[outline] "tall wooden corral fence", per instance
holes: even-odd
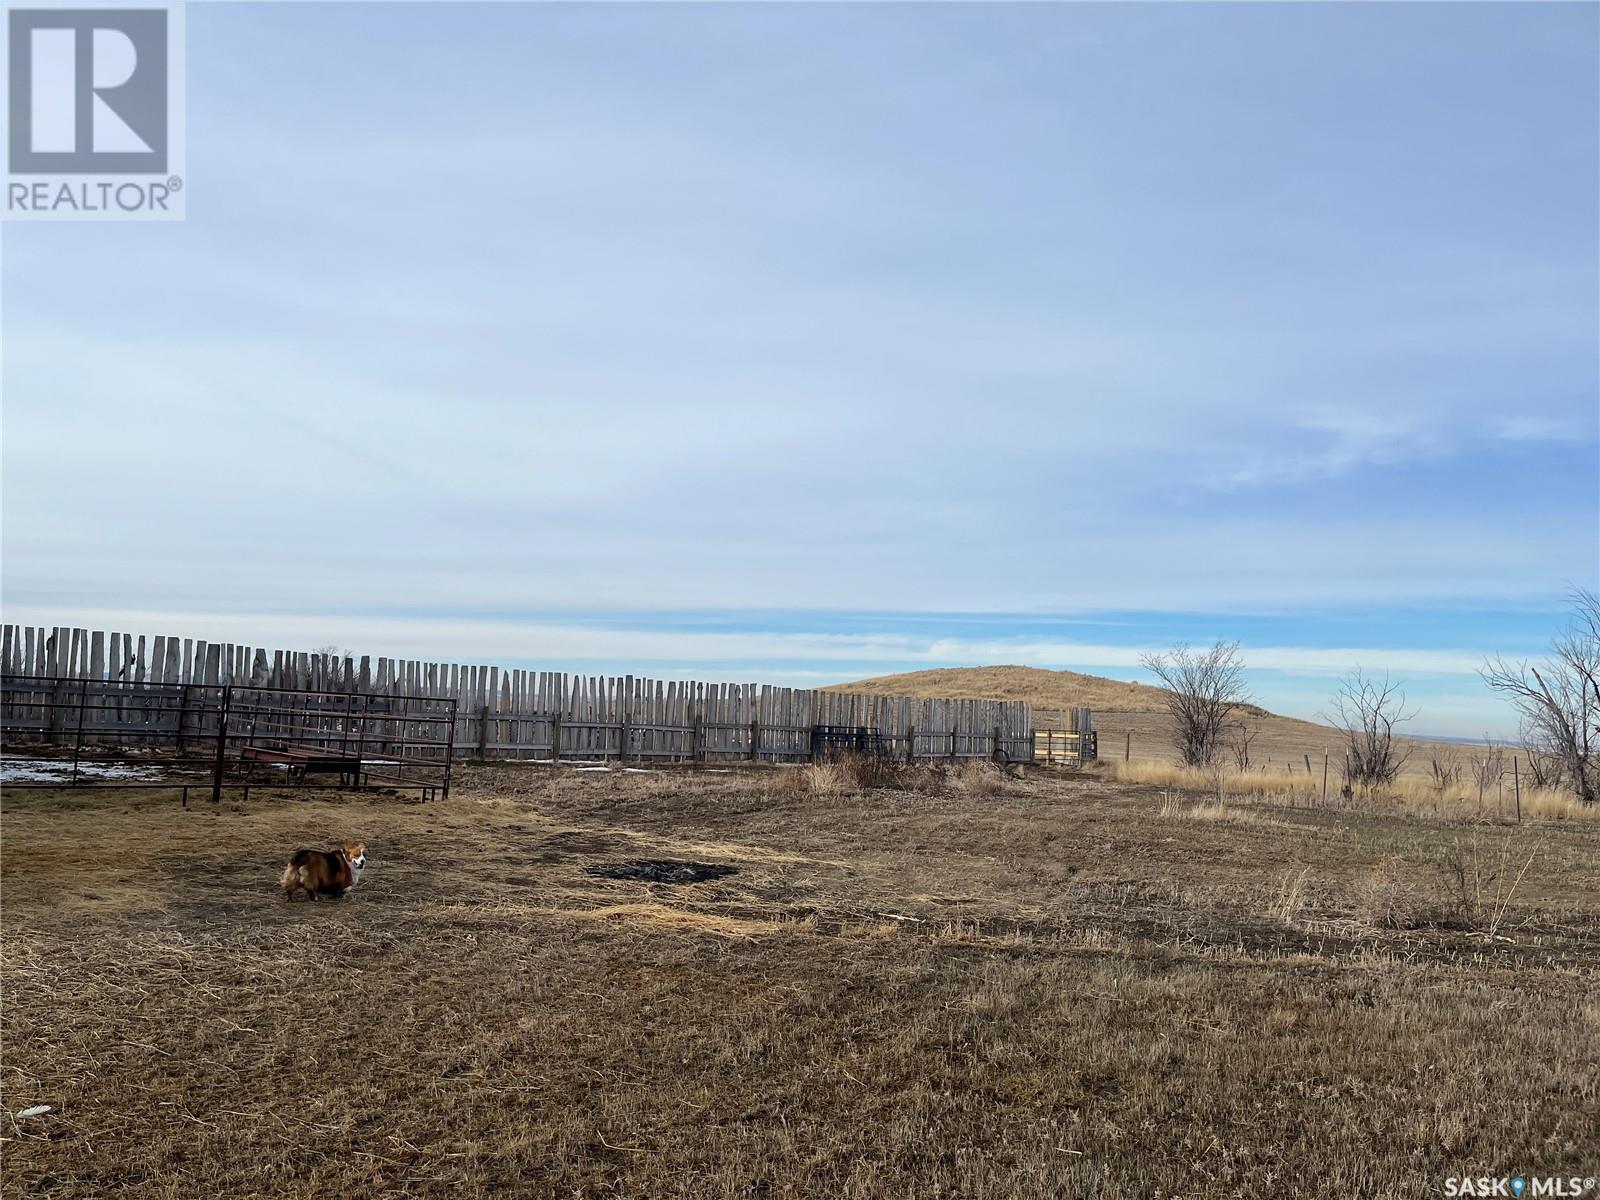
[[[750,684],[655,680],[643,677],[590,675],[257,648],[199,639],[7,624],[0,636],[0,671],[9,679],[90,679],[154,688],[160,685],[239,685],[321,693],[438,698],[457,702],[453,743],[458,757],[507,758],[797,762],[840,750],[863,749],[912,761],[982,759],[1024,763],[1035,759],[1033,717],[1027,702],[886,697]],[[95,742],[117,745],[119,724],[143,720],[139,705],[118,703],[93,710]]]

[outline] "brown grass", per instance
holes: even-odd
[[[1231,796],[1295,805],[1322,804],[1322,777],[1262,768],[1240,771],[1223,767],[1215,770],[1184,767],[1170,761],[1142,759],[1103,761],[1099,770],[1113,778],[1130,783],[1154,785],[1173,792]],[[1330,772],[1327,792],[1329,804],[1362,806],[1453,819],[1475,819],[1499,823],[1516,819],[1516,801],[1510,788],[1492,792],[1481,801],[1471,781],[1458,781],[1442,788],[1423,776],[1406,775],[1388,785],[1347,798],[1340,795],[1340,780]],[[1529,787],[1522,788],[1521,810],[1524,821],[1572,820],[1600,822],[1600,806],[1584,806],[1569,792]]]
[[[1231,795],[1222,806],[1244,820],[1194,816],[1214,799],[1185,793],[1181,820],[1161,820],[1158,788],[1036,771],[1023,781],[980,766],[902,775],[893,786],[815,788],[806,769],[729,774],[581,775],[525,766],[470,771],[452,800],[423,807],[384,797],[270,796],[187,811],[154,794],[7,795],[3,831],[3,1110],[52,1105],[42,1117],[0,1116],[6,1196],[988,1196],[1410,1196],[1439,1194],[1447,1174],[1600,1174],[1600,1010],[1592,997],[1600,956],[1600,825],[1560,820],[1499,829],[1384,810],[1294,808]],[[346,902],[286,905],[274,884],[287,851],[352,833],[368,842],[370,875]],[[689,857],[738,865],[739,875],[681,888],[588,877],[584,865],[633,857]]]

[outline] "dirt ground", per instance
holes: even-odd
[[[1206,804],[1081,774],[917,771],[873,787],[807,770],[634,774],[518,766],[465,770],[451,799],[424,806],[394,797],[283,793],[184,809],[164,794],[8,792],[0,824],[3,990],[1,1189],[6,1196],[1253,1197],[1422,1197],[1458,1174],[1600,1176],[1600,823],[1467,824],[1353,810]],[[362,885],[343,901],[285,903],[276,881],[290,850],[363,838],[372,860]],[[710,883],[671,884],[593,877],[584,868],[638,858],[695,860],[738,869]]]

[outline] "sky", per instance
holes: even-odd
[[[1239,639],[1257,702],[1314,717],[1350,667],[1393,673],[1419,708],[1414,732],[1509,735],[1516,722],[1476,676],[1485,654],[1536,655],[1560,625],[1564,591],[1600,577],[1600,9],[1593,5],[438,5],[203,4],[188,9],[186,222],[11,224],[0,235],[0,593],[5,619],[566,670],[811,684],[934,666],[1016,662],[1144,680],[1139,654],[1180,640]]]

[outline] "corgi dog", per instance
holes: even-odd
[[[309,901],[316,901],[322,896],[341,897],[359,882],[366,860],[364,843],[346,840],[340,847],[327,851],[300,849],[293,854],[283,874],[281,882],[287,900],[293,900],[296,891],[305,890]]]

